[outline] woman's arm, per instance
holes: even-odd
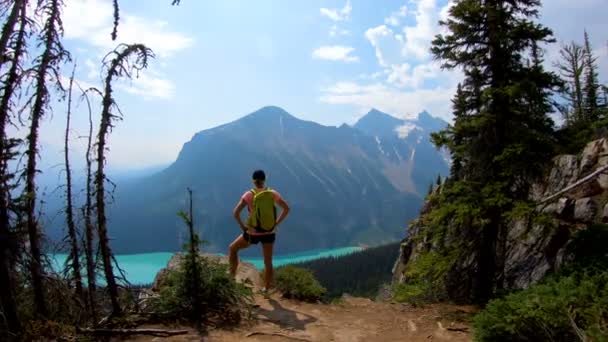
[[[282,210],[280,215],[276,222],[275,226],[277,226],[286,218],[289,213],[290,209],[288,204],[281,198],[279,198],[277,199],[277,203],[281,208]]]
[[[246,203],[242,198],[237,204],[233,211],[233,216],[236,221],[240,227],[243,231],[247,231],[248,227],[242,222],[240,213],[247,204]]]

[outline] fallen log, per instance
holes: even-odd
[[[573,190],[578,187],[598,177],[603,173],[608,172],[608,165],[601,167],[596,170],[587,176],[559,191],[539,201],[538,204],[544,204],[552,201],[558,199],[562,195]]]
[[[155,329],[118,329],[102,328],[98,329],[84,328],[77,329],[78,333],[84,334],[101,335],[150,335],[160,337],[164,337],[187,334],[190,331],[186,330],[177,330]]]

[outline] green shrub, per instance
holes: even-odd
[[[286,266],[277,269],[275,279],[277,289],[281,291],[286,298],[292,298],[305,301],[314,302],[320,300],[326,292],[326,289],[322,286],[320,284],[311,272],[305,269],[293,266]]]
[[[192,286],[188,283],[185,262],[180,263],[180,268],[169,272],[160,290],[160,295],[153,303],[154,310],[170,317],[180,318],[191,317],[195,311],[194,302],[197,301],[203,304],[203,318],[217,318],[226,323],[238,323],[241,319],[243,313],[247,311],[252,302],[253,294],[250,288],[237,282],[230,276],[226,265],[200,257],[199,261],[201,273],[201,279],[198,291],[197,298],[192,298],[191,294]]]
[[[527,290],[514,293],[490,302],[485,309],[474,318],[475,337],[476,341],[573,341],[586,339],[590,341],[608,341],[608,272],[597,273],[576,273],[559,278],[553,278],[541,284],[534,285]]]
[[[608,225],[598,224],[594,224],[577,233],[569,244],[567,250],[567,255],[572,255],[573,259],[562,269],[561,274],[568,275],[584,269],[588,271],[593,271],[602,272],[608,269],[608,238]]]
[[[419,255],[413,260],[407,264],[404,273],[408,282],[404,284],[398,284],[393,289],[393,296],[396,301],[412,303],[445,299],[446,295],[445,286],[445,277],[454,263],[456,252],[451,252],[444,255],[439,252],[429,251]]]
[[[67,324],[50,320],[32,320],[25,322],[22,333],[19,337],[19,341],[54,341],[69,340],[76,335],[76,328],[72,325]]]
[[[398,302],[408,303],[413,304],[419,304],[425,301],[431,291],[428,284],[420,282],[410,282],[403,284],[397,284],[393,289],[393,299]]]

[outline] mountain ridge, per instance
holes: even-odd
[[[243,192],[251,187],[250,174],[254,169],[261,168],[267,170],[269,186],[278,189],[292,206],[292,213],[281,229],[277,253],[292,253],[313,249],[386,243],[400,239],[409,219],[415,217],[429,183],[440,173],[447,173],[447,164],[427,139],[418,137],[428,133],[423,130],[416,132],[417,138],[400,138],[396,131],[380,137],[372,136],[353,126],[326,126],[310,121],[301,120],[276,106],[266,106],[228,124],[197,132],[182,148],[175,161],[160,172],[119,186],[109,216],[109,226],[114,248],[119,253],[137,253],[163,250],[172,251],[179,249],[184,227],[177,217],[176,212],[185,208],[186,188],[194,190],[195,224],[202,229],[202,238],[209,241],[208,250],[223,253],[227,244],[240,233],[232,220],[232,209]],[[432,172],[423,163],[427,148],[430,154]]]

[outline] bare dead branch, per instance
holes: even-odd
[[[116,335],[148,335],[160,337],[165,337],[188,334],[190,332],[187,330],[177,330],[155,329],[100,329],[80,328],[76,331],[83,334],[88,334],[109,336]]]

